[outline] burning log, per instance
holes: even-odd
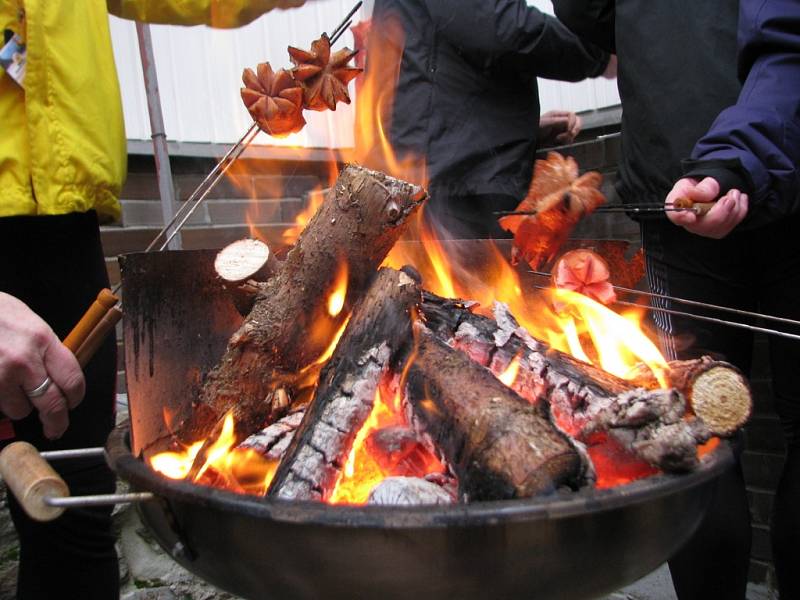
[[[259,289],[253,308],[230,342],[218,365],[209,373],[191,418],[179,429],[179,438],[188,441],[206,438],[228,411],[232,410],[237,425],[236,438],[240,441],[272,420],[286,408],[276,401],[280,389],[291,389],[308,367],[321,359],[343,325],[351,309],[363,295],[375,271],[402,232],[409,216],[417,210],[427,195],[421,188],[351,164],[342,173],[327,197],[275,274]],[[338,278],[346,289],[346,297],[334,309],[328,302]]]
[[[239,313],[245,316],[251,311],[261,284],[276,272],[279,266],[277,260],[266,244],[260,240],[248,238],[236,241],[223,248],[216,256],[214,264],[215,271],[222,281],[224,287],[228,290]]]
[[[745,424],[749,418],[752,410],[752,396],[748,385],[742,373],[734,366],[726,362],[716,361],[706,356],[699,359],[680,361],[670,361],[667,375],[671,386],[683,393],[687,400],[693,413],[702,420],[714,435],[723,436],[731,435]],[[650,388],[658,387],[658,382],[649,370],[639,366],[633,379],[637,385]]]
[[[588,444],[597,443],[598,433],[607,432],[619,442],[623,449],[651,464],[666,471],[679,471],[691,469],[697,464],[696,444],[706,442],[710,434],[702,423],[684,420],[686,405],[683,396],[675,389],[645,389],[556,350],[535,339],[517,324],[504,305],[495,305],[495,320],[472,313],[464,303],[445,299],[426,293],[421,308],[425,320],[440,339],[464,351],[474,360],[499,376],[516,360],[520,369],[511,387],[530,402],[548,409],[555,424],[573,438]]]
[[[285,416],[244,440],[238,447],[243,449],[248,448],[252,449],[264,457],[271,460],[280,461],[283,457],[297,430],[304,416],[304,409]]]
[[[393,365],[393,360],[404,345],[411,342],[411,312],[420,299],[420,292],[415,282],[403,272],[390,269],[381,269],[364,298],[355,309],[351,319],[329,362],[323,368],[315,396],[306,412],[306,416],[275,476],[268,492],[269,496],[293,499],[326,499],[331,492],[356,435],[371,412],[379,384]]]
[[[471,501],[527,497],[553,490],[562,485],[577,486],[583,471],[580,456],[567,436],[557,430],[538,407],[533,406],[503,384],[488,370],[473,361],[464,353],[449,346],[436,338],[423,326],[417,325],[417,343],[407,375],[407,395],[420,428],[430,435],[459,478],[459,494]]]

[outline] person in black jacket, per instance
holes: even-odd
[[[532,173],[540,114],[537,76],[572,81],[601,75],[610,63],[610,54],[580,41],[557,20],[520,0],[375,0],[371,44],[404,45],[388,138],[399,157],[415,157],[425,164],[430,196],[425,213],[445,229],[440,235],[452,237],[504,237],[493,211],[514,209],[527,192]],[[393,39],[384,23],[399,20],[405,40]]]
[[[761,198],[762,209],[742,220],[756,189],[722,174],[731,156],[719,153],[704,164],[686,158],[712,158],[713,133],[698,144],[716,121],[715,129],[726,120],[725,109],[737,104],[742,86],[737,76],[737,28],[739,24],[739,2],[728,0],[689,3],[670,0],[654,3],[606,0],[554,0],[555,14],[576,33],[619,55],[619,87],[623,108],[619,193],[623,203],[663,203],[676,182],[687,176],[697,177],[702,191],[712,183],[704,175],[718,175],[705,200],[721,199],[716,209],[703,220],[670,215],[677,223],[712,237],[697,235],[663,217],[641,220],[642,240],[646,256],[648,281],[654,293],[800,319],[800,247],[795,240],[800,220],[796,215],[797,169],[775,153],[767,152],[768,162],[779,171],[779,189],[792,189],[780,207]],[[678,598],[745,598],[751,539],[748,504],[740,466],[723,476],[699,532],[668,562]],[[748,374],[751,366],[753,339],[748,331],[654,311],[654,318],[662,335],[663,347],[671,359],[710,354],[731,362]],[[800,422],[800,410],[799,343],[779,338],[769,338],[774,402],[784,422]],[[739,145],[743,139],[761,139],[772,134],[777,98],[761,97],[756,102],[761,107],[747,121],[739,118],[727,137]],[[766,30],[780,22],[781,7],[762,0],[742,0],[741,6],[765,17]],[[788,79],[773,67],[763,74],[785,94],[796,79]],[[655,308],[686,310],[663,298],[654,301]],[[790,446],[800,438],[798,426],[787,429]],[[703,315],[726,318],[725,313],[694,309]],[[797,527],[792,535],[796,554]],[[800,497],[797,491],[784,497]],[[776,550],[776,565],[782,561]]]

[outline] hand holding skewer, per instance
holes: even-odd
[[[728,235],[744,218],[748,210],[748,196],[737,189],[732,189],[718,200],[719,184],[714,178],[708,177],[699,182],[691,178],[683,178],[676,183],[665,199],[665,207],[698,207],[698,205],[705,205],[701,211],[666,211],[667,217],[675,224],[684,228],[689,232],[709,238],[720,239]]]
[[[59,439],[69,425],[68,411],[79,404],[84,394],[85,384],[79,363],[67,347],[62,344],[49,326],[21,301],[7,294],[0,293],[0,411],[12,419],[22,419],[34,410],[38,411],[44,434],[48,439]]]

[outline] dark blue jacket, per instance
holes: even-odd
[[[739,20],[739,75],[744,85],[737,102],[721,112],[706,135],[699,140],[692,153],[692,161],[687,161],[686,175],[697,176],[714,176],[725,190],[735,187],[750,193],[750,210],[742,226],[756,227],[800,211],[800,174],[797,167],[800,162],[800,0],[741,0]]]

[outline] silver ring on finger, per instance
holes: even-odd
[[[23,390],[27,397],[30,399],[36,398],[44,395],[49,388],[52,383],[51,377],[47,376],[44,381],[33,389],[28,391]]]

